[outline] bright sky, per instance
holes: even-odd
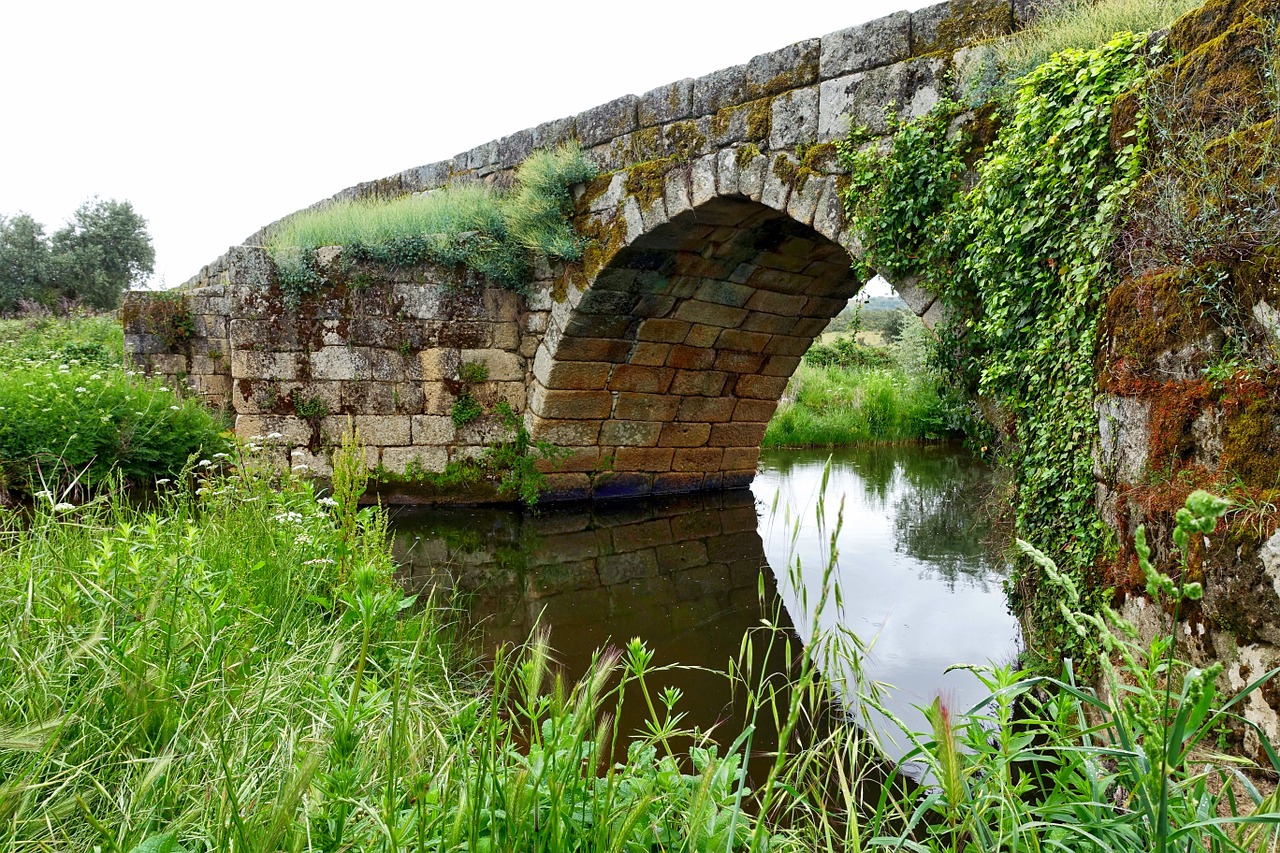
[[[682,0],[488,3],[369,1],[358,3],[222,0],[214,3],[39,0],[7,3],[0,19],[0,79],[5,80],[0,158],[0,214],[30,213],[52,232],[92,195],[130,201],[147,222],[157,250],[155,285],[176,285],[263,225],[358,182],[451,157],[484,142],[633,93],[744,62],[753,56],[907,8],[927,6],[926,0],[858,0],[795,6]]]

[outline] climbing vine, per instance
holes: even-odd
[[[1125,33],[1095,51],[1064,51],[1022,79],[1012,113],[973,171],[971,189],[962,188],[967,141],[955,128],[956,106],[943,103],[922,120],[898,129],[887,156],[857,148],[857,138],[843,149],[853,175],[847,202],[852,227],[864,246],[869,265],[894,280],[913,275],[937,293],[954,317],[940,337],[939,354],[947,370],[960,373],[974,394],[997,402],[1010,436],[1003,453],[1014,473],[1013,515],[1018,535],[1042,545],[1087,590],[1093,568],[1108,546],[1108,532],[1095,510],[1091,450],[1098,429],[1094,409],[1094,359],[1102,299],[1115,277],[1108,261],[1116,238],[1122,201],[1136,183],[1140,159],[1134,143],[1115,153],[1109,142],[1112,103],[1144,73],[1147,44],[1143,37]],[[1030,644],[1052,669],[1061,655],[1084,659],[1088,644],[1061,617],[1052,592],[1041,584],[1033,564],[1020,564],[1011,595],[1036,630]]]

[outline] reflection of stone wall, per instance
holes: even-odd
[[[482,512],[460,517],[453,530],[427,526],[438,512],[416,525],[408,512],[396,516],[395,555],[401,566],[400,578],[408,587],[441,586],[471,595],[474,612],[492,641],[523,642],[538,622],[551,627],[554,647],[567,654],[586,654],[611,638],[617,644],[639,635],[683,662],[723,667],[736,651],[743,631],[759,618],[758,586],[761,569],[766,568],[753,496],[746,490],[648,501],[555,508],[524,516]],[[703,630],[717,630],[719,640],[710,640]]]

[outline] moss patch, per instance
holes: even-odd
[[[1223,400],[1224,424],[1222,468],[1227,474],[1237,476],[1246,486],[1273,487],[1280,481],[1280,373],[1272,369],[1267,375],[1238,381]]]
[[[1147,86],[1157,94],[1164,92],[1177,101],[1173,106],[1181,122],[1208,130],[1219,128],[1225,133],[1239,123],[1242,116],[1253,115],[1262,120],[1269,112],[1269,100],[1265,90],[1264,59],[1268,36],[1262,30],[1275,27],[1253,16],[1197,47],[1180,60],[1157,71]]]
[[[667,157],[639,163],[627,169],[624,188],[627,195],[636,199],[643,209],[649,207],[663,197],[666,176],[679,162],[677,158]]]
[[[1280,15],[1280,0],[1209,0],[1201,6],[1189,12],[1172,24],[1165,42],[1167,47],[1177,54],[1185,54],[1213,39],[1225,31],[1243,22],[1250,15],[1274,19]]]
[[[735,162],[739,169],[745,168],[751,161],[757,157],[762,156],[761,150],[753,143],[748,143],[736,149],[735,158]]]
[[[1188,277],[1192,274],[1182,270],[1163,270],[1122,282],[1108,294],[1104,317],[1106,349],[1110,362],[1103,371],[1103,386],[1116,393],[1130,393],[1136,389],[1119,384],[1123,378],[1150,376],[1155,373],[1158,356],[1202,340],[1215,328],[1192,297]]]
[[[724,137],[730,132],[736,121],[743,121],[746,142],[766,142],[771,134],[773,97],[766,97],[753,100],[740,104],[721,108],[710,119],[710,130],[715,137]]]
[[[1010,3],[999,0],[952,0],[949,14],[939,22],[935,37],[931,40],[925,40],[912,33],[910,52],[912,58],[938,53],[950,53],[962,47],[987,39],[1013,32],[1014,24]]]

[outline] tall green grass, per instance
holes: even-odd
[[[986,43],[978,55],[979,61],[969,63],[959,86],[974,107],[992,98],[1009,97],[1017,81],[1047,61],[1055,54],[1068,49],[1091,50],[1103,46],[1119,33],[1146,33],[1166,28],[1182,15],[1202,4],[1201,0],[1052,0],[1037,5],[1037,14],[1029,25],[1009,36]]]
[[[1163,29],[1185,13],[1201,5],[1201,0],[1057,0],[1040,6],[1036,17],[1026,28],[996,44],[997,56],[1011,79],[1017,79],[1044,63],[1054,54],[1069,49],[1088,50],[1095,49],[1109,42],[1116,34],[1124,32],[1142,33]]]
[[[514,186],[509,192],[486,183],[458,183],[425,193],[396,198],[337,202],[294,214],[271,228],[266,243],[285,285],[295,297],[325,283],[325,274],[314,265],[313,250],[326,246],[343,246],[347,260],[376,262],[404,266],[428,262],[465,265],[498,284],[517,288],[528,282],[531,253],[572,261],[581,257],[582,241],[567,219],[572,209],[571,186],[594,177],[596,170],[575,144],[534,152],[516,169]]]
[[[35,316],[16,319],[0,319],[0,364],[9,365],[29,359],[38,361],[79,359],[82,363],[90,362],[105,367],[119,366],[123,360],[123,330],[118,318],[109,314],[73,314],[68,316]]]
[[[935,382],[930,377],[912,376],[897,368],[862,368],[818,367],[803,363],[793,375],[783,402],[769,423],[762,445],[766,448],[787,447],[830,447],[879,442],[934,439],[946,436],[941,403]]]
[[[109,496],[73,510],[38,507],[32,519],[0,518],[0,849],[149,851],[826,851],[1257,850],[1275,842],[1277,800],[1258,791],[1237,760],[1213,753],[1210,737],[1274,672],[1225,702],[1215,701],[1216,668],[1199,672],[1177,662],[1174,631],[1141,648],[1120,622],[1073,614],[1076,625],[1105,637],[1106,694],[1073,682],[1032,677],[1008,667],[977,670],[992,690],[989,700],[970,710],[933,702],[930,731],[902,730],[914,747],[905,759],[928,767],[924,788],[886,777],[870,731],[854,726],[864,708],[884,709],[860,670],[868,646],[852,634],[818,632],[817,614],[844,594],[835,584],[841,514],[838,503],[818,502],[818,526],[832,542],[819,590],[813,590],[814,640],[802,648],[790,631],[762,625],[768,651],[747,639],[727,675],[740,687],[741,734],[726,746],[682,726],[680,691],[665,687],[643,640],[602,652],[581,680],[563,681],[541,634],[524,649],[500,651],[489,677],[468,665],[456,642],[451,612],[435,600],[413,601],[393,583],[384,512],[356,505],[367,476],[358,442],[348,440],[335,460],[334,494],[318,500],[307,484],[273,474],[268,457],[244,456],[229,472],[201,464],[146,512]],[[1226,504],[1198,493],[1178,517],[1179,544],[1210,533]],[[1154,595],[1179,601],[1199,591],[1151,572],[1142,538],[1138,552]],[[634,732],[616,726],[628,702],[640,702],[647,720]],[[1031,551],[1074,609],[1079,595],[1045,558]],[[758,665],[777,651],[792,663],[785,681]],[[1275,771],[1280,762],[1264,732],[1257,731]]]

